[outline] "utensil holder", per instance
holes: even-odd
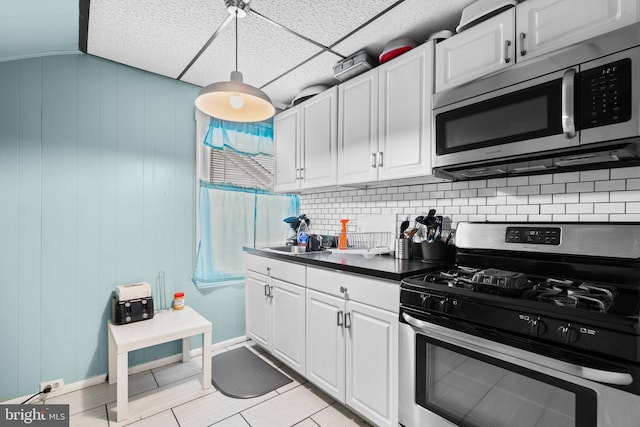
[[[421,243],[422,256],[423,260],[427,261],[444,260],[452,260],[455,255],[455,251],[456,247],[452,245],[449,245],[441,241],[432,243],[424,242]]]
[[[405,238],[396,238],[395,241],[395,257],[399,259],[411,259],[412,240]]]

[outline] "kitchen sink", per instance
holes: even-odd
[[[300,246],[286,245],[288,246],[282,246],[268,247],[263,250],[280,253],[285,253],[295,255],[307,255],[320,253],[329,254],[332,252],[328,250],[313,251],[311,252],[306,252],[306,247]]]

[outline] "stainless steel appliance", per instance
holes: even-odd
[[[495,75],[434,95],[434,173],[438,176],[453,179],[468,179],[502,175],[530,174],[562,170],[614,167],[640,163],[640,99],[637,95],[640,90],[640,22],[549,55],[516,64]]]
[[[640,224],[588,223],[460,223],[456,233],[457,252],[454,266],[403,280],[400,293],[399,408],[400,424],[408,427],[426,426],[559,427],[636,427],[640,419]]]

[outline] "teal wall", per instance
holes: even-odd
[[[244,291],[242,285],[203,292],[195,289],[190,280],[194,263],[195,132],[194,101],[198,87],[86,55],[61,55],[0,63],[0,299],[0,401],[37,392],[40,382],[62,377],[66,384],[107,373],[107,343],[106,324],[110,313],[109,296],[116,285],[148,280],[153,286],[158,271],[165,271],[168,300],[175,290],[185,291],[187,303],[212,321],[214,343],[244,335]],[[175,342],[131,353],[129,362],[133,365],[178,353],[181,347]],[[193,339],[193,346],[201,346],[201,340]]]

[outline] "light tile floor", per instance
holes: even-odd
[[[106,383],[50,398],[45,403],[70,405],[70,425],[80,427],[109,427],[129,425],[133,427],[196,427],[205,426],[228,427],[282,427],[291,426],[306,427],[329,426],[333,427],[354,426],[369,426],[369,424],[285,366],[263,350],[249,341],[218,351],[212,355],[244,345],[292,379],[292,382],[274,391],[252,399],[235,399],[225,396],[214,388],[203,390],[201,386],[201,358],[197,357],[186,363],[178,363],[129,376],[129,419],[120,423],[115,422],[116,385]]]

